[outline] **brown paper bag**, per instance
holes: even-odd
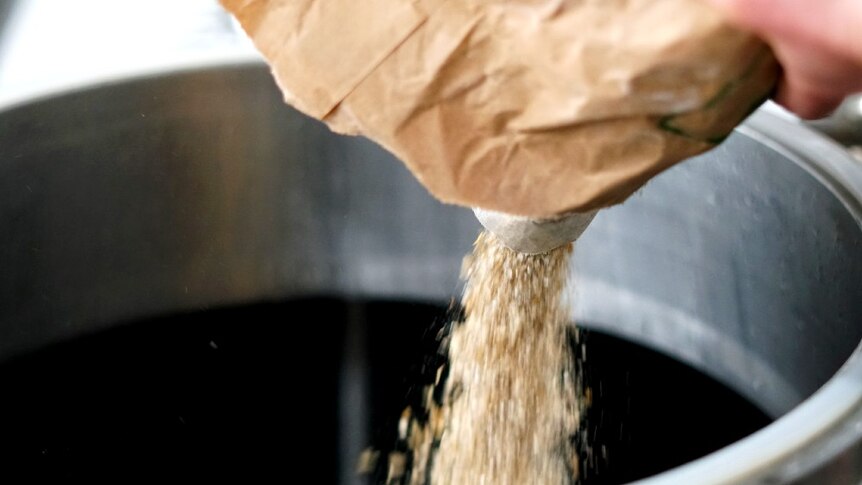
[[[583,212],[621,202],[653,176],[677,162],[715,146],[772,91],[778,68],[770,49],[753,36],[729,27],[718,13],[700,0],[221,0],[243,26],[268,61],[287,102],[342,133],[366,135],[397,155],[436,197],[447,202],[521,215],[545,217],[571,211]]]

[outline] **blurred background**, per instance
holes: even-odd
[[[1,0],[0,5],[0,102],[138,73],[157,67],[186,66],[191,62],[198,64],[214,58],[257,58],[250,42],[216,0],[81,0],[77,1],[51,0]]]

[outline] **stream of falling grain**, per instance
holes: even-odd
[[[482,233],[475,244],[473,254],[465,259],[462,272],[466,285],[463,297],[464,320],[453,328],[448,340],[448,374],[441,404],[427,400],[429,421],[425,426],[412,425],[409,440],[413,453],[410,484],[453,485],[471,484],[484,485],[562,485],[572,483],[578,472],[578,462],[572,439],[577,429],[580,412],[576,391],[572,350],[568,342],[568,305],[564,302],[571,245],[538,255],[521,254],[507,248],[489,233]]]

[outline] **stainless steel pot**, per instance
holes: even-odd
[[[133,318],[206,307],[303,295],[366,296],[444,301],[456,293],[459,263],[479,229],[470,211],[436,203],[398,162],[365,139],[340,137],[283,105],[265,67],[249,62],[140,77],[6,107],[0,114],[0,355],[3,359]],[[766,109],[758,113],[720,148],[662,174],[625,204],[602,212],[577,245],[574,321],[601,329],[665,352],[721,380],[780,420],[754,435],[716,453],[646,481],[654,484],[731,483],[856,483],[862,476],[862,365],[857,348],[862,337],[862,167],[837,146],[794,121]]]
[[[221,55],[162,61],[107,82],[77,81],[90,87],[67,91],[44,87],[42,94],[0,95],[0,360],[136,318],[207,307],[307,295],[357,296],[444,301],[457,293],[457,270],[479,228],[470,211],[434,202],[398,162],[365,139],[340,137],[284,106],[265,68],[251,56],[232,53],[231,63]],[[601,213],[577,245],[572,320],[666,352],[727,384],[779,419],[763,430],[723,450],[643,482],[652,484],[773,483],[846,484],[862,480],[862,257],[862,167],[841,148],[774,109],[760,110],[719,149],[687,162],[658,177],[626,203]]]

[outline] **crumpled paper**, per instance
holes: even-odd
[[[547,217],[572,211],[585,212],[623,201],[649,179],[675,163],[713,147],[771,93],[779,68],[769,48],[752,35],[735,29],[702,0],[220,0],[234,14],[267,60],[287,102],[340,133],[365,135],[397,155],[434,196],[446,202],[533,217]]]

